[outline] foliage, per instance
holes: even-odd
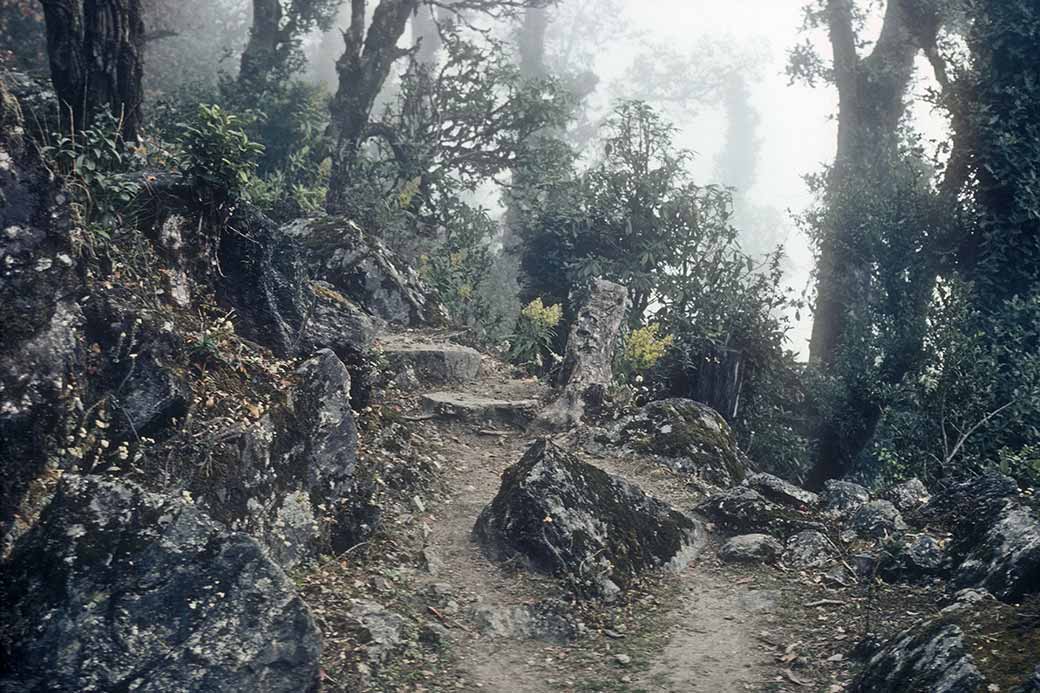
[[[470,41],[457,30],[445,31],[443,61],[435,66],[414,63],[402,77],[398,97],[386,106],[380,121],[367,128],[367,140],[344,193],[344,213],[380,235],[391,248],[419,265],[424,276],[439,290],[457,322],[472,327],[479,338],[501,338],[513,314],[504,312],[507,302],[489,300],[487,287],[496,283],[490,269],[496,264],[498,227],[474,199],[485,184],[524,164],[537,168],[544,159],[541,150],[531,145],[534,133],[563,124],[570,111],[570,100],[554,80],[524,80],[510,60],[505,46],[493,40]]]
[[[603,139],[603,158],[584,172],[577,172],[548,191],[538,190],[522,199],[519,229],[524,242],[523,261],[528,293],[561,303],[595,276],[627,285],[633,305],[629,327],[634,331],[651,324],[674,341],[648,373],[649,386],[660,394],[692,395],[701,363],[720,347],[741,351],[746,364],[740,411],[755,413],[756,420],[742,418],[734,423],[742,444],[748,444],[767,424],[781,431],[791,432],[788,413],[792,406],[783,400],[791,361],[783,354],[787,324],[781,313],[790,303],[780,288],[782,276],[780,251],[757,260],[743,253],[731,222],[731,192],[721,187],[695,185],[687,170],[691,154],[673,146],[674,128],[643,102],[622,102],[616,107]],[[767,461],[773,450],[758,449]]]
[[[240,198],[252,181],[256,166],[256,160],[264,149],[263,145],[251,141],[243,129],[241,119],[218,106],[201,104],[198,108],[196,119],[181,125],[180,145],[183,150],[182,170],[190,180],[204,206],[217,210],[227,208]]]
[[[94,223],[97,228],[116,224],[138,190],[138,183],[126,174],[144,166],[147,150],[144,145],[130,146],[122,139],[119,121],[109,111],[102,111],[93,120],[89,127],[68,134],[54,133],[49,144],[43,146],[40,151],[56,171],[70,182],[86,221]]]
[[[674,344],[674,335],[660,336],[660,324],[652,323],[645,326],[634,329],[625,336],[618,369],[619,375],[624,379],[644,372],[654,367]]]
[[[562,305],[545,306],[541,298],[535,298],[521,310],[514,333],[510,338],[510,361],[535,373],[544,372],[548,361],[554,355],[553,346],[556,336],[556,329],[562,318]]]

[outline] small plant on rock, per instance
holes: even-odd
[[[239,117],[215,105],[200,105],[194,121],[181,125],[182,133],[180,142],[183,152],[182,168],[197,192],[203,205],[213,211],[228,210],[242,197],[244,192],[254,179],[257,158],[264,150],[263,145],[251,141],[244,131]]]

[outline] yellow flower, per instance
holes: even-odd
[[[674,342],[673,336],[659,337],[660,325],[652,324],[645,327],[634,330],[628,335],[625,341],[624,352],[625,359],[631,364],[634,370],[645,370],[654,366],[664,355]]]
[[[548,307],[544,306],[541,298],[536,298],[521,310],[521,315],[526,319],[543,329],[555,328],[559,323],[562,317],[562,308],[560,304],[555,305]]]

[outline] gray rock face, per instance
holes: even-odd
[[[361,599],[354,599],[348,615],[352,621],[348,626],[357,632],[364,646],[367,659],[376,664],[385,662],[406,644],[410,624],[401,616],[372,601]]]
[[[864,670],[854,683],[851,690],[858,693],[903,693],[913,691],[941,693],[972,693],[983,690],[984,679],[971,657],[964,638],[964,633],[959,626],[939,621],[932,621],[901,634],[869,660]]]
[[[190,503],[150,494],[133,485],[92,477],[66,476],[40,522],[22,539],[0,577],[7,610],[2,626],[5,669],[0,673],[0,691],[220,691],[297,693],[318,690],[320,640],[310,613],[280,569],[269,560],[254,539],[225,531]]]
[[[910,539],[901,539],[888,543],[882,555],[878,572],[886,581],[893,582],[898,580],[907,581],[914,581],[929,577],[942,575],[944,571],[945,552],[939,542],[929,535],[922,534]]]
[[[837,480],[827,480],[821,498],[825,510],[836,513],[843,514],[871,500],[870,495],[866,488],[855,483]]]
[[[78,330],[84,318],[75,300],[78,283],[73,239],[79,232],[72,222],[66,194],[43,166],[34,144],[26,139],[21,109],[6,87],[15,78],[5,73],[0,79],[0,535],[6,534],[31,481],[36,478],[47,463],[46,452],[64,444],[66,411],[80,357]]]
[[[849,517],[848,527],[861,536],[871,538],[880,538],[898,533],[906,530],[907,526],[898,510],[889,501],[871,501],[855,508]]]
[[[344,362],[349,362],[357,353],[366,351],[371,347],[376,335],[379,321],[363,311],[357,304],[344,296],[327,282],[313,281],[307,285],[309,296],[305,296],[305,300],[310,301],[303,323],[297,349],[298,353],[305,355],[322,348],[331,348]]]
[[[474,528],[474,537],[491,557],[502,560],[520,556],[533,569],[563,578],[579,595],[609,596],[628,586],[642,572],[659,567],[682,567],[698,553],[703,544],[704,530],[698,522],[646,494],[628,482],[582,462],[546,440],[539,440],[531,446],[521,460],[504,472],[501,488],[491,503],[482,510]]]
[[[927,489],[921,480],[915,477],[894,485],[879,492],[879,498],[890,502],[902,513],[907,513],[919,508],[929,501],[930,497]]]
[[[359,500],[355,471],[358,442],[356,424],[350,405],[350,375],[332,350],[323,350],[300,365],[288,410],[275,409],[254,423],[226,435],[214,455],[224,469],[219,477],[202,481],[191,489],[200,504],[216,519],[236,530],[244,531],[260,539],[281,566],[289,568],[316,555],[319,550],[343,550],[356,543],[352,504]]]
[[[821,532],[813,530],[805,530],[794,535],[787,540],[786,547],[781,558],[783,563],[788,566],[796,569],[823,568],[833,563],[838,553],[833,543]]]
[[[745,483],[771,501],[794,508],[809,509],[817,507],[820,502],[819,496],[785,480],[770,474],[759,473],[746,478]]]
[[[1036,511],[1015,500],[1009,500],[995,513],[985,525],[978,528],[975,534],[977,538],[966,552],[958,556],[960,564],[956,570],[954,578],[958,585],[986,588],[1001,600],[1015,601],[1027,595],[1040,593],[1040,522]]]
[[[113,437],[117,440],[134,440],[139,436],[157,437],[162,430],[166,428],[172,419],[182,417],[187,413],[191,397],[190,387],[185,381],[159,362],[154,354],[146,353],[135,359],[134,366],[126,378],[122,380],[119,392],[112,395],[112,405],[116,415],[113,421]]]
[[[1018,497],[1019,492],[1018,485],[1013,479],[995,472],[990,472],[979,477],[954,484],[934,494],[927,503],[913,514],[915,524],[943,525],[952,528],[963,522],[966,530],[977,524],[983,522],[994,512],[1002,507],[1007,499]]]
[[[482,361],[480,353],[472,348],[448,342],[441,342],[403,335],[388,335],[381,338],[378,343],[378,348],[388,363],[391,372],[398,373],[409,371],[420,385],[427,386],[456,385],[471,382],[479,376]]]
[[[650,402],[633,415],[624,417],[607,427],[600,442],[652,456],[666,466],[680,473],[697,477],[715,486],[728,487],[742,480],[748,472],[749,462],[737,446],[731,429],[722,416],[709,407],[691,400],[674,398]]]
[[[550,600],[536,603],[514,606],[478,606],[471,610],[470,615],[483,633],[499,638],[530,639],[553,643],[564,644],[574,640],[579,636],[582,626],[565,603]]]
[[[422,402],[425,411],[438,417],[476,424],[498,424],[523,428],[532,421],[540,404],[537,399],[513,400],[504,400],[479,396],[466,393],[436,392],[421,396]]]
[[[315,219],[302,219],[292,222],[283,229],[285,233],[299,242],[303,249],[305,262],[314,277],[328,282],[350,299],[355,301],[370,313],[394,325],[403,326],[441,325],[447,321],[447,312],[434,293],[415,272],[398,258],[381,242],[368,236],[352,221],[338,217],[323,217]]]
[[[987,691],[1030,691],[1040,648],[1040,632],[1036,627],[1034,609],[1018,609],[996,602],[982,591],[959,591],[956,603],[943,609],[938,616],[897,634],[871,658],[849,690],[855,693],[899,693],[910,692],[973,693]]]
[[[700,503],[696,509],[721,528],[730,531],[741,533],[770,533],[785,539],[804,530],[824,531],[825,527],[810,514],[776,504],[768,500],[755,490],[744,486],[740,486],[710,496]]]
[[[747,534],[733,537],[726,541],[719,550],[719,558],[727,562],[750,563],[766,563],[775,562],[785,550],[783,546],[777,539],[765,534]]]
[[[620,327],[628,307],[628,290],[623,286],[599,278],[592,282],[588,297],[577,314],[568,337],[560,378],[562,389],[560,396],[541,413],[534,423],[535,430],[560,431],[576,426],[582,419],[587,405],[601,402],[607,388],[613,380],[612,362]]]

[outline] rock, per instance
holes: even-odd
[[[825,527],[814,519],[812,515],[770,502],[755,490],[748,487],[739,486],[732,489],[711,495],[700,503],[696,509],[721,528],[730,531],[740,533],[771,533],[784,539],[804,530],[825,531]]]
[[[16,101],[21,115],[19,127],[26,129],[28,134],[35,138],[41,135],[45,138],[61,130],[58,100],[49,80],[39,80],[25,73],[12,70],[3,70],[0,74],[0,79],[9,95]],[[0,126],[6,126],[8,123],[0,122]]]
[[[40,520],[17,545],[0,578],[6,611],[2,626],[5,668],[0,676],[1,691],[174,691],[318,691],[320,635],[305,604],[295,593],[291,583],[251,537],[226,531],[189,503],[144,492],[136,485],[94,477],[66,475]]]
[[[959,563],[954,575],[956,585],[986,588],[1002,601],[1016,601],[1027,595],[1040,593],[1040,521],[1036,510],[1014,500],[1007,500],[1003,506],[975,528],[974,540],[959,539],[956,546],[955,560]]]
[[[860,536],[870,538],[883,538],[906,530],[907,526],[898,510],[889,501],[871,501],[854,508],[848,520],[849,527]]]
[[[434,392],[422,396],[421,401],[425,411],[439,418],[461,421],[474,424],[498,424],[523,428],[532,420],[540,404],[539,400],[502,400],[459,392]]]
[[[915,525],[943,526],[951,529],[963,523],[968,530],[979,522],[983,522],[1002,507],[1007,499],[1019,496],[1018,484],[1012,479],[996,472],[989,472],[976,478],[953,484],[935,493],[925,505],[912,514],[911,518]]]
[[[565,603],[555,600],[546,600],[531,604],[512,606],[477,606],[470,610],[469,615],[482,632],[493,637],[523,640],[530,639],[552,643],[563,644],[573,641],[580,635],[579,623],[572,611]]]
[[[68,414],[73,411],[82,353],[79,330],[84,319],[76,300],[83,286],[78,277],[79,253],[73,250],[83,232],[74,225],[68,192],[49,173],[40,158],[35,144],[26,137],[22,108],[7,89],[18,91],[23,76],[6,72],[0,75],[0,535],[7,535],[32,482],[38,478],[55,451],[66,444],[65,437],[75,422]]]
[[[821,497],[824,508],[828,511],[839,514],[843,514],[870,501],[870,495],[866,488],[855,483],[837,480],[827,480],[824,485],[824,489]]]
[[[944,572],[945,553],[941,545],[932,537],[925,534],[921,534],[911,539],[907,538],[886,543],[877,573],[888,582],[903,581],[913,582],[930,577],[941,576]]]
[[[403,648],[408,639],[409,622],[401,616],[370,600],[351,599],[352,606],[348,613],[349,619],[348,628],[354,631],[363,645],[367,659],[374,664],[384,663],[396,652]]]
[[[114,440],[135,440],[142,436],[156,438],[169,427],[172,420],[186,416],[192,395],[188,383],[160,361],[155,354],[146,351],[130,362],[127,376],[119,381],[120,387],[112,394],[111,401],[113,412],[112,436]]]
[[[956,625],[933,621],[900,634],[869,660],[864,670],[852,685],[851,691],[861,693],[900,693],[915,691],[934,693],[967,693],[983,690],[984,678],[975,665],[964,639],[964,632]]]
[[[347,297],[361,305],[366,311],[396,326],[442,325],[448,322],[447,312],[431,288],[421,281],[417,273],[379,241],[366,234],[352,221],[339,217],[320,217],[293,221],[283,228],[284,233],[300,242],[307,267],[315,278],[326,281]]]
[[[474,381],[479,375],[482,361],[480,353],[472,348],[448,342],[431,340],[404,334],[382,336],[378,342],[378,351],[385,357],[390,373],[399,373],[410,371],[421,385],[429,386],[458,385]]]
[[[815,530],[804,530],[787,539],[786,548],[781,558],[782,562],[789,567],[798,569],[823,568],[833,563],[838,554],[836,547],[823,533]]]
[[[309,301],[296,351],[306,356],[322,348],[331,348],[346,364],[354,360],[358,354],[366,352],[373,344],[379,325],[379,321],[363,311],[358,305],[344,296],[327,282],[313,281],[307,284],[309,295],[305,300]]]
[[[560,374],[561,394],[539,414],[533,425],[535,431],[564,431],[581,422],[587,406],[601,403],[608,387],[613,381],[613,358],[620,327],[628,307],[628,290],[623,286],[599,278],[592,281],[587,298],[582,305],[570,329]]]
[[[914,691],[948,693],[970,693],[986,691],[1027,691],[1034,674],[1040,645],[1040,629],[1036,629],[1034,608],[1017,609],[988,600],[963,599],[937,616],[896,635],[871,657],[849,690],[855,693],[900,693]]]
[[[918,478],[915,477],[891,486],[878,493],[878,498],[889,501],[902,513],[907,513],[917,509],[929,501],[930,496],[926,487]]]
[[[755,563],[763,562],[768,563],[775,562],[780,556],[785,548],[777,539],[765,534],[749,534],[732,537],[723,544],[719,551],[719,558],[726,562]]]
[[[800,509],[811,509],[816,507],[821,503],[818,495],[771,474],[759,473],[747,478],[744,483],[760,493],[769,500],[783,505]]]
[[[325,349],[299,365],[287,407],[277,407],[264,414],[260,419],[222,434],[210,454],[221,474],[198,480],[189,488],[199,503],[218,521],[259,538],[283,568],[292,568],[326,550],[339,553],[362,540],[356,518],[363,514],[367,491],[366,481],[355,476],[358,440],[356,424],[350,401],[351,380],[347,369],[331,350]]]
[[[598,438],[600,442],[651,456],[666,466],[682,474],[694,476],[716,486],[728,487],[742,480],[748,472],[749,462],[737,447],[732,431],[722,416],[705,405],[686,399],[666,399],[648,403],[635,414],[627,416],[608,426]]]
[[[503,472],[501,488],[490,504],[483,509],[474,528],[474,537],[491,557],[501,560],[522,557],[530,568],[562,578],[580,595],[607,596],[630,585],[638,575],[653,568],[683,566],[697,554],[703,546],[704,530],[698,522],[646,494],[626,481],[580,461],[545,439],[534,442],[520,461]]]

